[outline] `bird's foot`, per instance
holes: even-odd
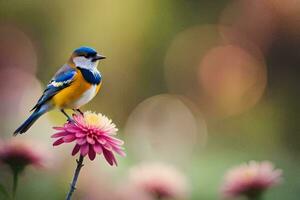
[[[67,121],[71,123],[75,123],[75,121],[63,110],[65,109],[61,109],[61,112],[67,117]]]
[[[73,109],[73,111],[80,113],[82,115],[84,115],[84,113],[79,109]]]
[[[70,123],[75,123],[75,121],[71,118],[67,118],[67,121]]]

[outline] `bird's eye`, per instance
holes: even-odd
[[[87,59],[89,59],[91,56],[92,55],[86,54],[81,55]]]
[[[86,57],[86,54],[79,54],[76,56],[81,57]]]
[[[85,55],[85,58],[91,58],[95,56],[96,56],[97,53],[89,53]]]

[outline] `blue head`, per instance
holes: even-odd
[[[97,52],[95,49],[88,47],[81,47],[76,49],[75,49],[71,57],[72,61],[75,65],[77,67],[83,68],[91,70],[97,67],[99,60],[103,59],[107,58],[106,57],[98,53]]]

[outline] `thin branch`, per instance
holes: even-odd
[[[83,163],[84,158],[81,154],[78,160],[76,160],[77,164],[77,165],[73,178],[72,182],[70,186],[70,189],[67,195],[66,200],[71,200],[72,195],[76,189],[76,185],[79,175],[81,168],[84,166]]]
[[[19,171],[15,170],[13,173],[13,190],[11,191],[13,191],[12,195],[13,199],[16,199],[16,194],[18,183]]]

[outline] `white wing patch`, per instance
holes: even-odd
[[[69,84],[72,80],[72,79],[68,80],[59,82],[53,81],[52,80],[51,85],[53,85],[55,87],[59,87],[65,85],[65,84]]]

